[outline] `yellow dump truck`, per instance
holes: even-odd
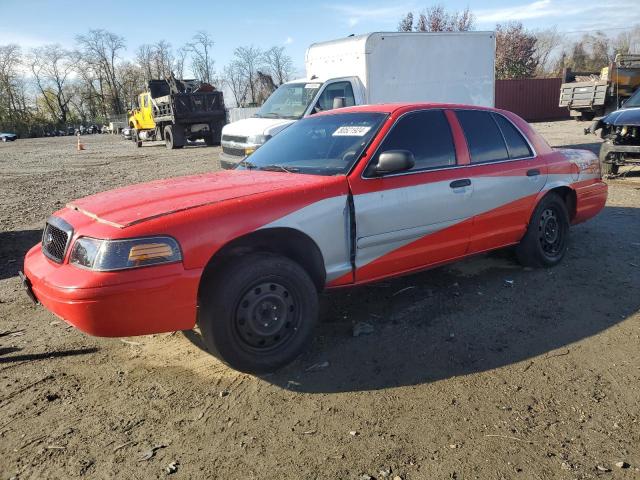
[[[226,124],[226,114],[222,92],[209,85],[192,80],[178,80],[171,78],[167,80],[150,80],[146,91],[138,95],[136,106],[129,113],[128,124],[133,129],[132,139],[137,147],[141,147],[143,142],[164,140],[168,149],[182,148],[188,142],[203,138],[208,145],[215,145],[220,143],[222,127]]]

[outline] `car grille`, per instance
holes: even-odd
[[[239,143],[243,143],[243,144],[247,142],[247,137],[245,136],[239,136],[223,135],[222,137],[222,141],[226,141]]]
[[[241,148],[232,148],[223,146],[222,148],[223,152],[224,153],[228,155],[235,156],[244,157],[245,155],[245,150]]]
[[[66,253],[73,231],[72,227],[64,221],[56,217],[50,217],[47,221],[43,232],[42,243],[42,250],[45,255],[52,260],[58,263],[62,263]]]

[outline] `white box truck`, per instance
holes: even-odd
[[[222,130],[220,162],[224,168],[231,168],[282,129],[299,119],[323,110],[356,105],[401,102],[439,102],[494,106],[494,79],[495,37],[494,32],[448,32],[444,33],[392,32],[378,32],[313,44],[306,50],[305,63],[306,77],[283,84],[272,94],[253,117],[228,124]]]

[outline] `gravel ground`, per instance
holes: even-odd
[[[0,478],[164,478],[173,464],[175,478],[320,479],[400,478],[405,479],[529,479],[640,478],[640,258],[640,174],[625,172],[625,178],[611,179],[608,207],[595,219],[572,229],[571,247],[562,266],[548,270],[522,269],[507,250],[399,279],[323,295],[321,321],[313,347],[284,371],[259,378],[231,371],[201,350],[197,333],[175,333],[123,339],[93,339],[71,328],[46,311],[28,303],[16,276],[27,248],[38,242],[44,219],[68,200],[114,187],[159,178],[217,169],[218,148],[191,147],[171,152],[156,144],[137,149],[114,136],[83,136],[87,150],[75,152],[75,138],[32,139],[0,146]],[[553,146],[581,146],[597,149],[597,140],[581,135],[582,124],[567,121],[535,124]],[[351,334],[357,321],[372,324],[373,333],[356,337]]]

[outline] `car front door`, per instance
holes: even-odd
[[[470,240],[469,253],[476,253],[516,243],[521,239],[525,232],[536,197],[545,184],[547,175],[547,166],[544,158],[536,156],[532,147],[517,127],[505,116],[497,112],[459,109],[455,112],[464,134],[470,157],[469,173],[474,179],[474,205],[475,215]]]
[[[453,138],[462,136],[458,125],[455,135],[449,120],[454,113],[439,109],[404,112],[396,121],[371,157],[366,168],[350,177],[355,217],[355,282],[362,282],[422,268],[465,255],[468,245],[472,220],[470,213],[473,201],[473,185],[465,167],[469,157]],[[380,153],[394,150],[407,150],[416,158],[414,167],[406,171],[385,175],[378,175],[373,171]]]

